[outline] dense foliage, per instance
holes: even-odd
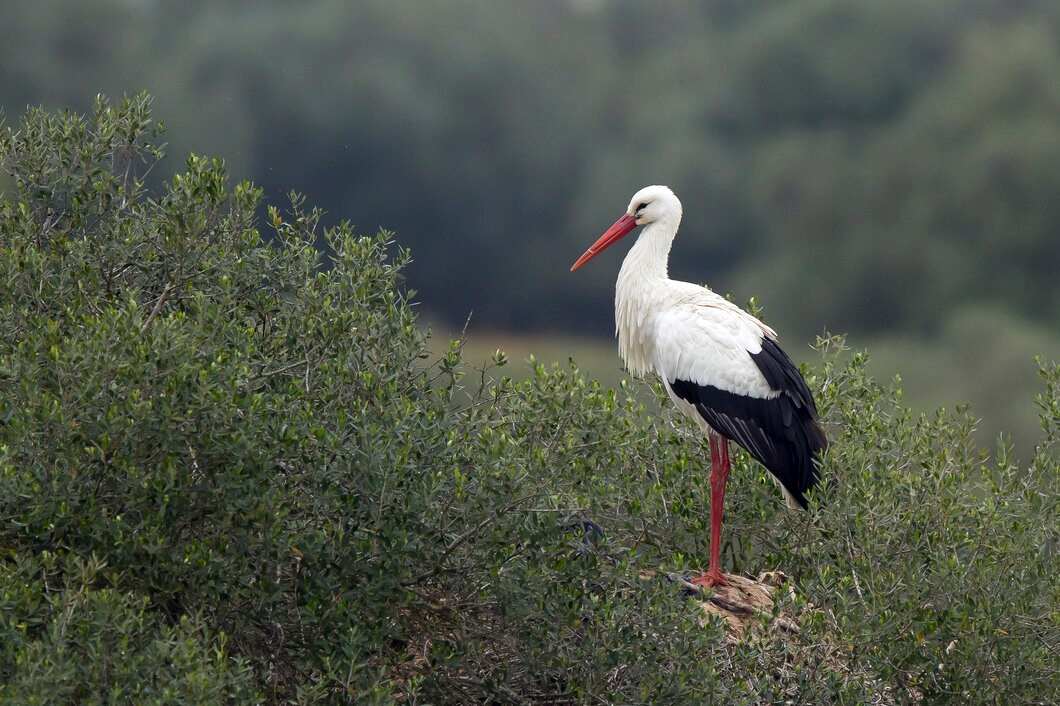
[[[731,643],[672,585],[641,573],[703,566],[707,555],[705,448],[694,429],[662,408],[645,410],[628,387],[605,390],[575,369],[535,367],[524,383],[501,377],[503,353],[490,370],[472,371],[461,365],[459,343],[440,361],[425,360],[426,342],[400,278],[407,252],[393,258],[387,236],[356,237],[345,223],[320,233],[319,214],[295,198],[287,209],[267,208],[268,243],[257,215],[262,193],[249,183],[229,185],[221,162],[192,155],[184,170],[155,191],[143,183],[160,150],[146,97],[113,106],[101,100],[90,117],[34,111],[0,135],[0,434],[0,702],[9,703],[653,703],[1054,703],[1060,698],[1057,531],[1060,491],[1060,366],[1042,362],[1044,440],[1029,463],[1016,465],[1001,448],[991,462],[970,442],[971,420],[963,411],[918,418],[902,406],[900,389],[878,385],[865,373],[863,354],[837,363],[838,339],[821,340],[822,363],[808,372],[833,441],[811,512],[789,513],[761,469],[739,455],[731,484],[725,562],[737,572],[782,568],[796,589],[784,607],[798,616],[802,632]],[[324,236],[334,259],[326,268],[313,243]]]

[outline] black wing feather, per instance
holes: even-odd
[[[827,439],[818,423],[817,409],[810,391],[794,363],[772,339],[764,338],[760,353],[749,354],[772,390],[780,394],[772,398],[761,398],[737,394],[709,385],[701,385],[681,379],[668,381],[674,393],[694,406],[707,423],[720,434],[738,443],[773,474],[802,507],[806,507],[805,492],[819,481],[819,474],[814,462],[816,456],[827,447]]]

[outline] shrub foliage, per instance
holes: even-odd
[[[733,571],[784,570],[795,587],[784,608],[797,614],[802,632],[730,643],[674,585],[643,575],[705,565],[708,535],[705,441],[664,406],[645,409],[630,383],[611,391],[567,368],[540,366],[522,383],[503,376],[504,353],[485,371],[466,368],[456,341],[441,360],[430,359],[400,274],[410,254],[393,248],[388,234],[358,238],[347,224],[321,230],[318,213],[295,195],[285,208],[262,207],[262,192],[246,182],[230,186],[220,161],[191,155],[182,174],[150,189],[147,174],[163,153],[147,96],[113,104],[100,99],[91,117],[35,111],[0,133],[0,507],[0,700],[12,703],[874,703],[1049,703],[1060,697],[1056,657],[1060,638],[1058,541],[1060,367],[1042,362],[1044,441],[1028,464],[1016,463],[1002,442],[990,459],[969,440],[975,422],[965,409],[919,418],[902,407],[900,387],[871,380],[862,355],[842,356],[842,339],[821,340],[822,363],[808,373],[834,441],[811,512],[789,513],[760,468],[738,455],[729,499],[725,560]]]

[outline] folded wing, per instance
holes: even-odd
[[[800,506],[806,507],[805,492],[818,481],[819,475],[814,460],[827,446],[827,440],[818,422],[817,411],[812,395],[796,366],[775,341],[771,330],[737,307],[698,307],[667,311],[656,322],[656,370],[666,381],[673,396],[689,405],[715,431],[739,444],[772,473]]]

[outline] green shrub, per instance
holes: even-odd
[[[84,561],[73,555],[61,566],[56,555],[44,550],[37,558],[20,557],[0,565],[0,609],[3,619],[0,629],[4,646],[1,653],[8,681],[0,693],[6,703],[29,704],[62,703],[106,703],[165,704],[253,702],[254,686],[243,660],[230,656],[224,633],[211,635],[209,628],[190,614],[170,623],[150,607],[148,597],[98,586],[106,565],[93,557]]]
[[[781,568],[793,577],[795,591],[784,607],[800,616],[801,633],[730,643],[675,586],[642,573],[703,566],[708,548],[705,442],[667,406],[646,411],[629,385],[609,391],[576,370],[534,365],[525,382],[497,376],[507,361],[477,372],[462,366],[458,341],[440,361],[431,361],[400,273],[409,253],[390,259],[390,236],[356,237],[347,223],[321,230],[320,215],[294,196],[288,209],[262,208],[260,190],[246,183],[229,187],[220,161],[192,156],[185,171],[154,190],[144,180],[161,152],[146,96],[112,105],[101,99],[92,117],[31,111],[19,126],[0,132],[0,161],[8,184],[0,202],[0,457],[0,699],[8,702],[453,703],[867,703],[923,700],[935,703],[1046,703],[1059,695],[1055,657],[1059,632],[1056,538],[1060,369],[1043,363],[1047,387],[1040,401],[1048,437],[1029,466],[1011,464],[1003,446],[991,462],[970,441],[971,420],[963,412],[916,419],[902,407],[900,390],[877,385],[865,372],[863,355],[840,366],[834,340],[822,341],[823,363],[809,374],[835,442],[825,461],[826,482],[809,513],[788,513],[763,471],[739,454],[728,500],[726,563],[742,573]]]

